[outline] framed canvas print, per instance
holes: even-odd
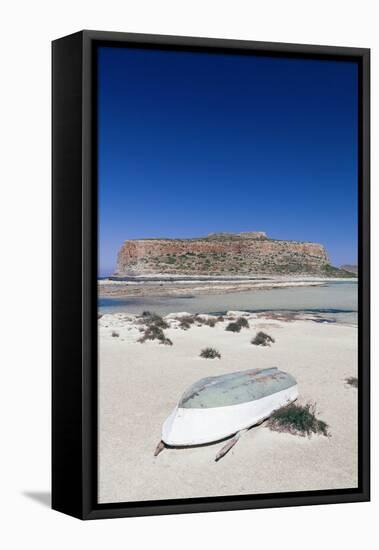
[[[362,501],[369,500],[369,51],[364,49],[84,31],[53,41],[53,478],[52,485],[53,509],[84,519]]]

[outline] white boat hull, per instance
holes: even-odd
[[[217,441],[232,435],[243,429],[249,428],[269,417],[273,411],[291,402],[295,401],[298,396],[298,386],[296,384],[286,389],[253,401],[242,403],[236,405],[207,408],[182,408],[177,406],[163,424],[162,431],[162,441],[169,446],[187,446],[204,444]]]

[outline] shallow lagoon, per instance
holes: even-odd
[[[145,310],[151,310],[163,315],[184,311],[191,313],[220,313],[228,310],[313,312],[322,314],[323,317],[340,322],[356,324],[357,320],[358,290],[358,283],[350,282],[331,282],[321,286],[313,287],[279,288],[222,294],[177,296],[167,297],[133,297],[120,299],[112,298],[99,298],[99,313],[111,313],[122,312],[140,314]]]

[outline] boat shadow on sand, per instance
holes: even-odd
[[[212,447],[222,443],[227,442],[220,450],[216,455],[215,462],[217,462],[230,451],[239,440],[241,436],[254,429],[261,427],[269,418],[266,418],[256,424],[238,432],[227,436],[215,441],[206,443],[182,446],[168,445],[160,441],[154,453],[155,457],[159,455],[164,449],[170,450],[181,451],[192,449]]]

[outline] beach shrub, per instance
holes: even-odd
[[[139,329],[143,334],[138,340],[139,343],[143,343],[149,340],[158,340],[160,344],[169,345],[171,346],[173,344],[171,340],[166,337],[162,329],[169,328],[169,324],[160,316],[155,313],[148,311],[143,311],[141,322],[146,325],[146,328],[141,328]]]
[[[358,388],[358,378],[356,377],[349,377],[345,379],[345,382],[349,385],[355,388]]]
[[[252,345],[269,346],[276,341],[274,339],[269,335],[261,331],[256,334],[256,335],[251,341]]]
[[[181,320],[179,326],[182,330],[189,330],[187,329],[191,328],[191,323],[188,322],[184,320]]]
[[[144,333],[138,341],[142,343],[143,343],[148,340],[156,340],[154,339],[162,340],[166,337],[165,336],[162,329],[161,328],[154,325],[152,325],[147,327],[144,331]]]
[[[179,323],[179,328],[187,331],[190,327],[196,323],[200,326],[205,325],[211,327],[215,327],[216,323],[224,320],[224,317],[210,318],[203,317],[200,315],[196,314],[194,315],[190,315],[182,317],[178,319]]]
[[[226,326],[225,330],[227,331],[234,332],[240,332],[241,329],[241,325],[239,323],[235,322],[231,322]]]
[[[152,324],[147,327],[144,331],[144,333],[138,340],[139,343],[143,343],[149,340],[159,340],[159,343],[166,345],[172,345],[172,341],[166,337],[162,329],[154,324]]]
[[[182,320],[184,320],[190,324],[193,324],[200,319],[198,317],[197,315],[188,315],[184,317],[182,317]]]
[[[154,324],[154,326],[156,326],[160,328],[165,329],[169,328],[169,325],[162,317],[158,316],[154,316],[156,317],[150,321],[150,324]]]
[[[114,337],[119,337],[119,333],[115,331],[112,331],[112,332],[111,336]]]
[[[329,436],[329,427],[327,423],[321,420],[316,417],[316,405],[313,403],[308,403],[303,405],[292,403],[274,411],[268,421],[268,427],[274,431],[289,433],[293,435],[306,436],[310,437],[314,434]]]
[[[142,312],[142,317],[141,322],[148,325],[154,325],[162,329],[164,329],[169,328],[169,324],[159,315],[153,312],[147,311]]]
[[[189,329],[194,323],[198,323],[200,325],[206,325],[209,327],[213,327],[216,325],[217,319],[208,319],[199,315],[188,315],[185,317],[181,317],[179,327],[185,330]]]
[[[244,317],[239,317],[236,321],[237,324],[240,325],[241,328],[249,328],[249,324],[247,319]]]
[[[221,359],[221,355],[216,349],[209,347],[208,347],[201,350],[200,357],[208,359],[212,359],[216,358]]]
[[[212,327],[216,325],[217,323],[225,321],[223,316],[218,316],[216,317],[212,317],[211,319],[207,319],[203,322],[207,325]]]
[[[195,321],[199,321],[199,318],[195,315],[188,315],[183,317],[182,317],[179,319],[180,323],[179,322],[179,327],[184,330],[188,330],[195,322]]]

